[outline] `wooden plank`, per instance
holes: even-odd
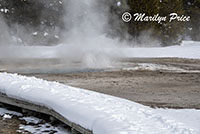
[[[52,116],[57,119],[64,123],[72,128],[72,130],[75,130],[82,134],[93,134],[91,130],[86,129],[79,125],[70,121],[55,111],[55,110],[47,108],[47,107],[36,104],[34,104],[30,102],[26,101],[13,98],[10,97],[5,94],[0,93],[0,102],[3,103],[19,107],[30,110],[37,112],[46,114]]]

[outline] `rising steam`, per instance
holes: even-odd
[[[82,62],[83,66],[95,68],[98,67],[110,67],[112,64],[112,58],[115,58],[119,56],[124,56],[120,52],[120,47],[132,43],[122,43],[119,39],[109,36],[113,28],[114,29],[122,30],[119,25],[123,21],[111,14],[109,9],[110,7],[109,2],[96,0],[63,0],[62,4],[64,8],[64,18],[63,29],[55,29],[55,31],[43,31],[44,35],[49,36],[54,32],[55,33],[62,32],[61,36],[55,38],[59,38],[59,45],[49,46],[32,46],[33,43],[39,40],[41,40],[40,45],[48,44],[48,42],[44,43],[42,39],[43,35],[38,35],[38,32],[31,31],[32,29],[26,26],[19,25],[13,26],[11,30],[2,19],[0,17],[0,32],[1,30],[0,39],[0,57],[3,58],[57,58],[61,59],[65,61],[77,61]],[[120,6],[121,2],[118,0],[116,0],[116,6]],[[33,32],[31,36],[26,31]],[[24,45],[23,40],[27,40]],[[110,24],[112,18],[112,27]],[[15,31],[14,35],[11,31]],[[37,35],[35,37],[32,35]],[[41,29],[38,31],[42,31]],[[148,40],[149,43],[149,37]]]
[[[108,19],[109,21],[109,6],[96,0],[68,0],[63,2],[63,6],[65,11],[64,20],[64,26],[65,28],[62,32],[62,37],[60,37],[60,45],[50,47],[30,46],[34,40],[27,36],[26,30],[22,30],[25,28],[16,25],[18,33],[20,33],[20,37],[24,37],[29,41],[30,39],[30,45],[24,47],[15,44],[20,44],[20,40],[19,35],[15,36],[10,35],[10,30],[1,17],[0,23],[0,30],[6,33],[0,34],[4,36],[0,38],[0,45],[8,46],[9,44],[14,46],[7,48],[2,46],[0,52],[1,50],[0,57],[36,58],[60,58],[68,60],[77,60],[82,61],[83,65],[90,67],[95,67],[110,66],[110,58],[114,55],[110,54],[110,50],[115,48],[119,44],[118,40],[107,37],[107,33],[109,28]],[[27,27],[24,29],[28,29]]]

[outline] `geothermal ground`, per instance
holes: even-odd
[[[199,100],[200,92],[200,60],[174,59],[130,59],[122,60],[121,68],[115,69],[108,69],[104,71],[71,73],[65,74],[26,74],[29,76],[35,76],[44,79],[52,81],[57,81],[71,86],[83,88],[107,94],[119,97],[128,99],[146,105],[154,107],[179,108],[193,108],[200,109],[200,98]]]
[[[200,60],[189,59],[169,58],[160,58],[156,59],[144,58],[135,58],[133,59],[123,59],[117,60],[113,63],[111,67],[107,68],[98,68],[77,67],[82,65],[80,62],[64,62],[61,60],[55,60],[57,59],[49,60],[29,60],[15,60],[11,62],[5,59],[0,61],[0,70],[4,71],[21,73],[24,72],[23,75],[32,76],[52,81],[57,81],[69,85],[73,86],[87,89],[124,98],[146,105],[153,107],[176,108],[187,108],[200,109]],[[9,128],[9,131],[13,132],[18,128],[15,126],[21,122],[16,120],[18,119],[13,119],[13,122],[20,122],[12,124],[12,122],[3,120],[0,117],[0,126],[6,125],[5,129]],[[5,130],[2,130],[3,134],[7,134]],[[48,67],[48,69],[44,69]]]

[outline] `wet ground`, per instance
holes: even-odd
[[[20,134],[15,131],[19,129],[19,124],[20,126],[21,121],[17,119],[4,119],[4,121],[2,117],[0,117],[0,134]]]
[[[110,68],[103,71],[85,72],[74,72],[62,74],[51,74],[41,73],[25,74],[31,76],[35,76],[44,79],[52,81],[56,81],[73,86],[87,89],[128,99],[137,102],[150,106],[155,107],[180,108],[193,108],[200,109],[200,60],[188,59],[169,58],[155,59],[141,59],[124,59],[119,61],[115,63],[116,68]]]
[[[180,108],[195,108],[200,109],[200,73],[176,73],[157,71],[134,71],[131,70],[127,71],[118,71],[104,72],[98,73],[100,72],[87,73],[67,74],[63,74],[35,75],[38,77],[48,80],[56,81],[73,86],[87,89],[115,96],[128,99],[137,102],[150,106],[155,107]]]

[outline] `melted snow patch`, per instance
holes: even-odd
[[[23,116],[21,115],[23,114],[16,112],[12,111],[2,108],[0,108],[0,116],[9,115]]]
[[[11,119],[13,117],[11,115],[5,114],[4,113],[3,120],[7,119]]]
[[[46,124],[44,120],[35,117],[29,116],[31,117],[22,117],[24,116],[20,113],[14,111],[8,110],[4,108],[0,108],[0,117],[1,115],[3,120],[10,119],[15,115],[16,116],[21,117],[20,120],[24,120],[25,122],[25,124],[20,124],[19,128],[20,129],[16,131],[22,133],[41,134],[69,134],[69,131],[60,125],[56,126],[52,126],[51,124],[47,123]]]
[[[19,119],[21,120],[25,120],[27,124],[33,123],[31,124],[37,124],[41,122],[42,120],[35,117],[23,117]]]
[[[28,132],[34,134],[69,134],[69,131],[68,131],[62,127],[55,127],[48,123],[44,123],[46,124],[31,125],[23,125],[21,124],[19,128],[20,129],[16,131],[22,133]]]

